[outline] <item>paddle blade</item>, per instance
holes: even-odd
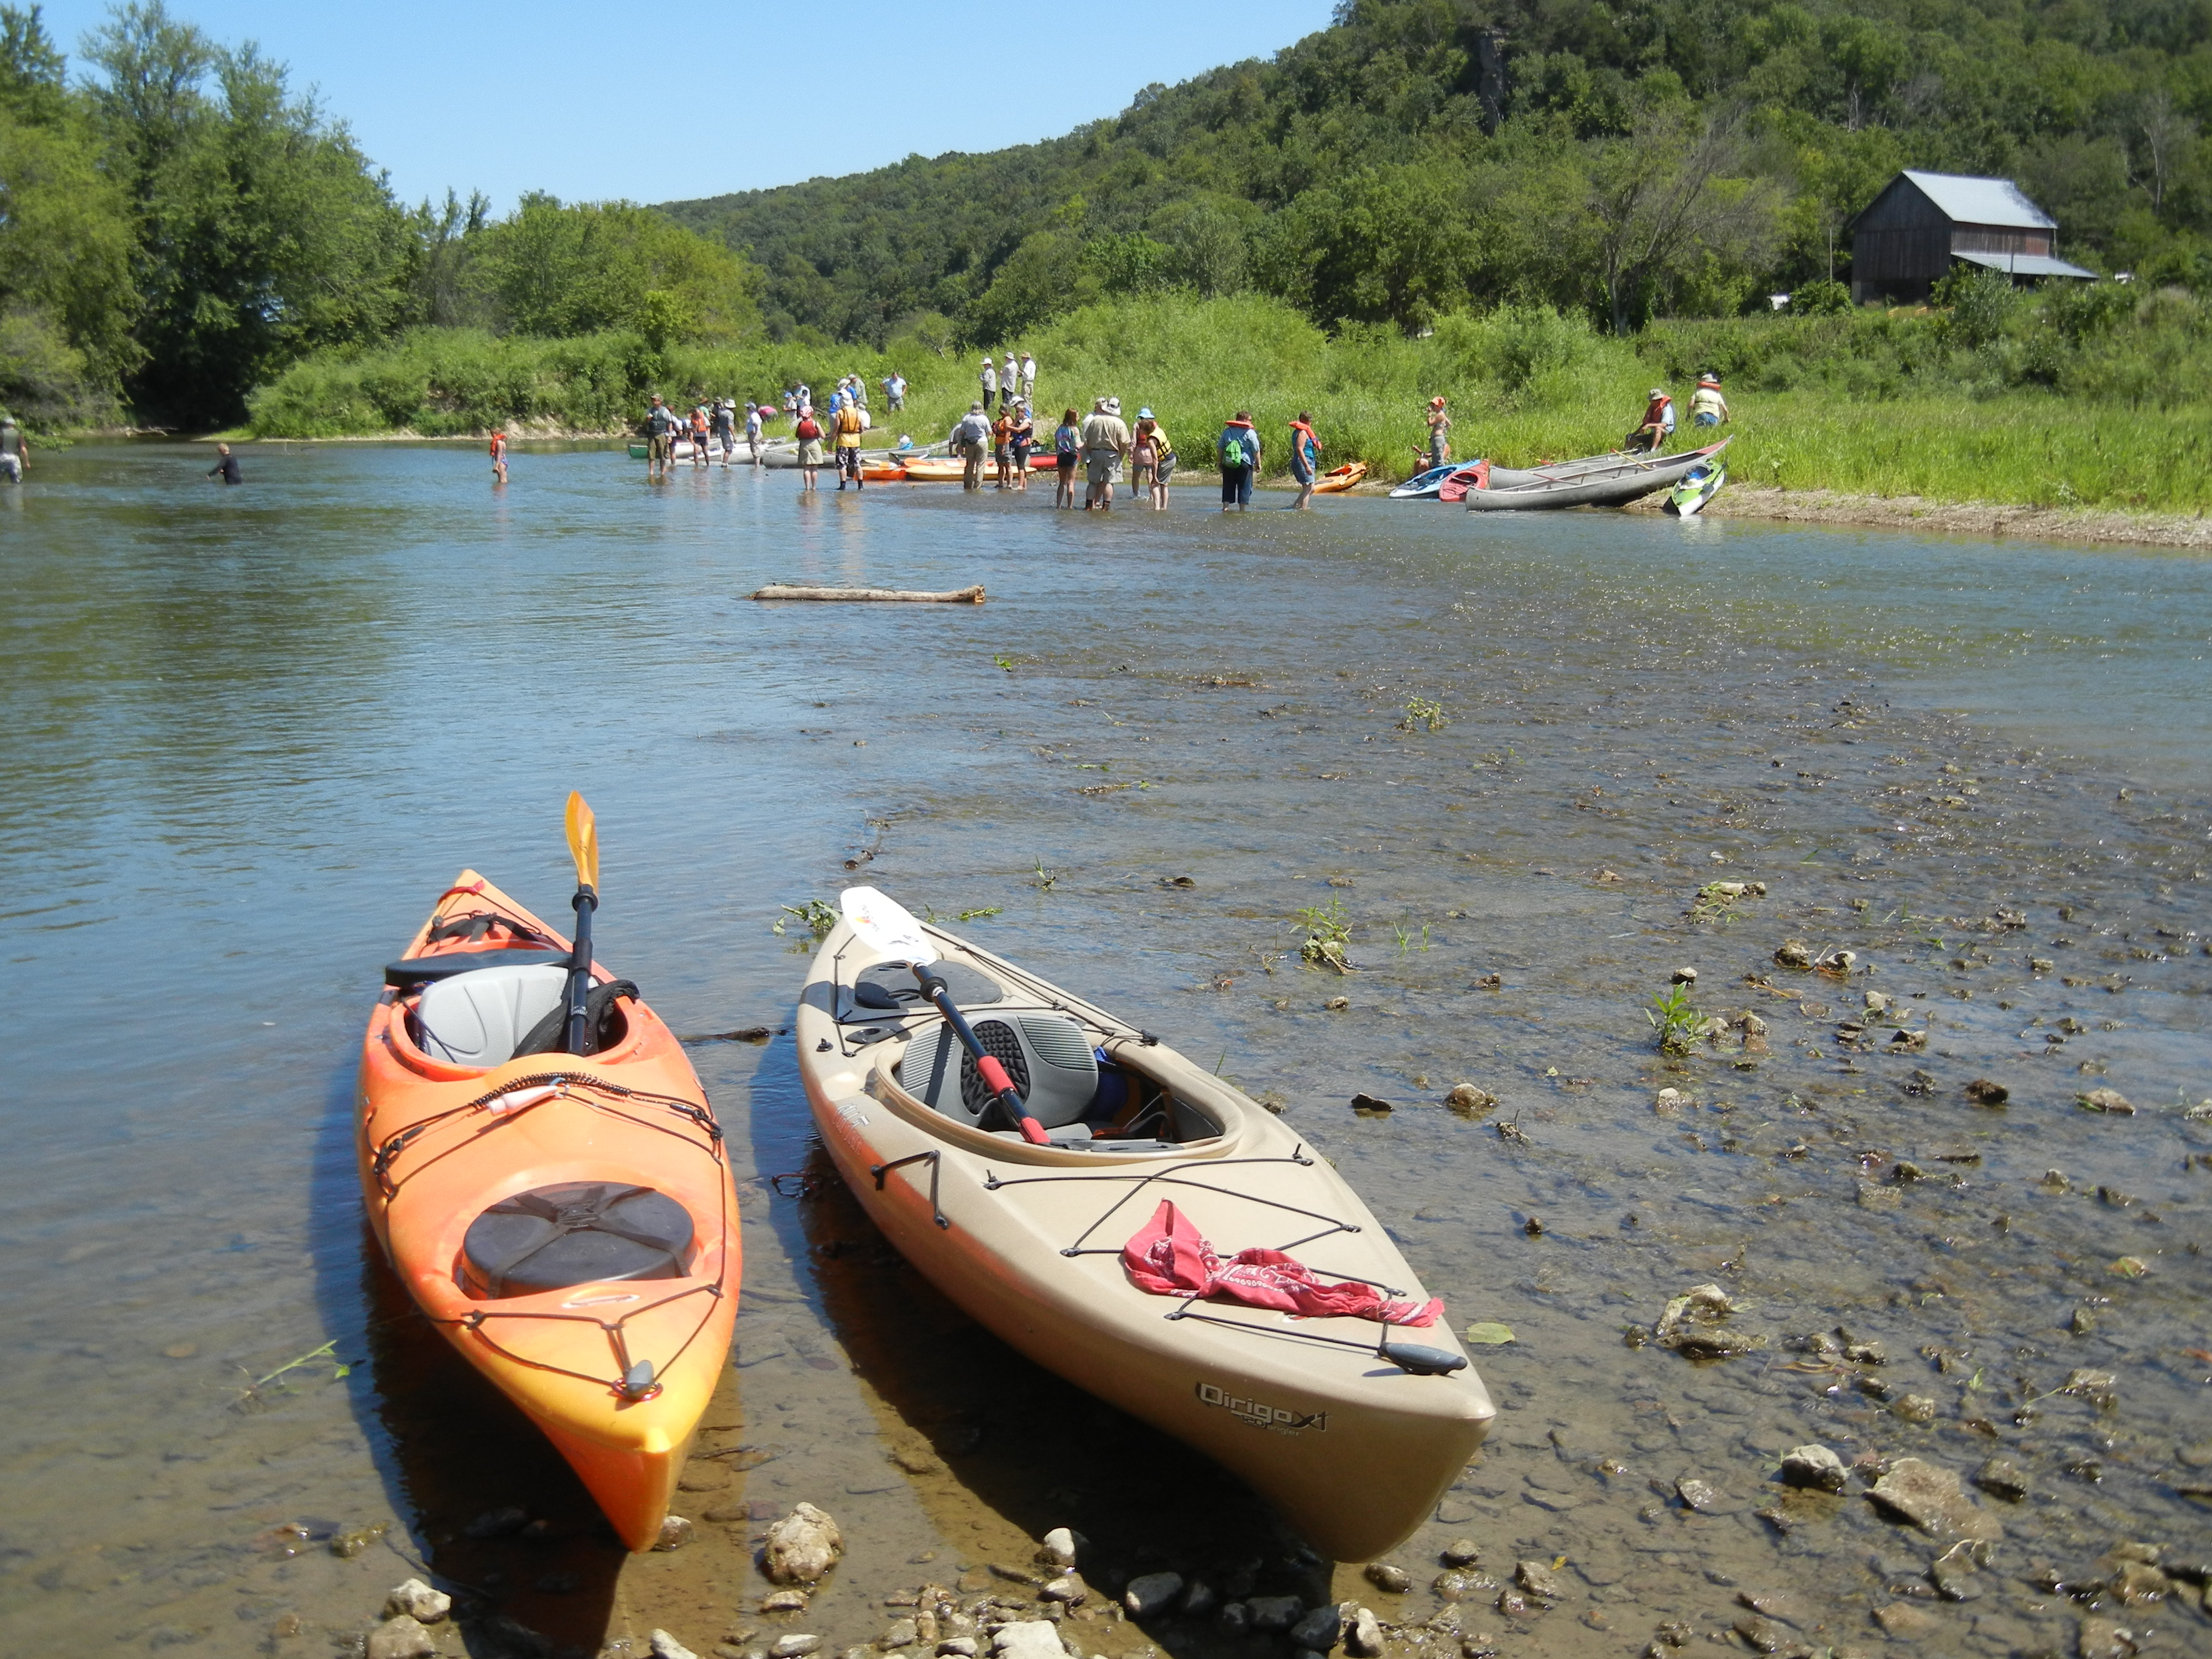
[[[599,856],[594,815],[579,792],[572,791],[566,806],[566,830],[568,842],[574,858],[580,885],[592,889],[596,893],[599,884]]]
[[[899,904],[871,887],[855,886],[842,890],[839,900],[842,915],[863,945],[884,957],[900,958],[916,965],[926,965],[938,960],[939,951],[922,930],[921,924]]]

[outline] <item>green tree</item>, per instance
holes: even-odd
[[[481,231],[473,253],[475,278],[504,328],[523,334],[559,337],[637,327],[647,314],[647,295],[660,292],[651,316],[672,340],[729,341],[760,331],[757,272],[740,257],[653,211],[626,203],[564,204],[549,194],[526,196],[513,216]]]
[[[1306,191],[1290,204],[1273,226],[1263,266],[1267,284],[1322,319],[1390,323],[1410,332],[1464,301],[1475,256],[1474,238],[1455,216],[1441,210],[1433,170],[1415,164],[1364,170],[1340,185]]]

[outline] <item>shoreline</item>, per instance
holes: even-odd
[[[1732,483],[1703,511],[1705,517],[1868,528],[1912,529],[1991,539],[2014,538],[2212,552],[2212,520],[2201,514],[2136,513],[2117,508],[2044,507],[1982,501],[1947,501],[1918,495],[1880,496],[1827,489],[1789,489]],[[429,434],[401,431],[312,437],[255,437],[229,432],[173,438],[177,442],[267,446],[390,443],[465,445],[487,441],[489,434]],[[513,446],[598,443],[628,445],[637,441],[631,431],[558,428],[509,434]],[[78,440],[114,437],[174,436],[142,429],[99,429],[71,435]],[[1361,484],[1345,495],[1382,499],[1401,480],[1380,479]],[[1660,498],[1653,496],[1620,510],[1656,513]],[[1262,480],[1260,488],[1287,491],[1293,487],[1286,476]]]

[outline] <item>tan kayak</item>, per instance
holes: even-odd
[[[1412,1270],[1355,1193],[1290,1127],[1158,1040],[972,945],[919,923],[957,1008],[1006,1072],[1048,1145],[1033,1145],[994,1116],[997,1103],[907,965],[841,921],[815,957],[796,1018],[796,1045],[810,1103],[827,1148],[871,1218],[909,1261],[972,1316],[1041,1364],[1213,1457],[1275,1502],[1310,1542],[1338,1560],[1369,1560],[1399,1544],[1426,1519],[1480,1443],[1495,1408],[1445,1320],[1419,1327],[1349,1316],[1305,1316],[1216,1299],[1152,1294],[1133,1282],[1121,1249],[1160,1214],[1164,1199],[1225,1258],[1254,1246],[1287,1250],[1331,1287],[1375,1286],[1395,1303],[1426,1300]]]

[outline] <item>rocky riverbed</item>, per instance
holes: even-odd
[[[2212,1168],[2206,789],[2180,714],[2130,735],[2112,710],[2202,674],[2194,623],[2146,643],[2147,617],[2197,602],[2148,563],[2114,578],[2153,609],[2039,632],[1984,589],[1925,583],[1982,556],[1957,544],[1597,518],[1481,531],[1354,501],[1310,515],[1087,523],[920,494],[799,508],[750,478],[684,481],[641,545],[633,502],[568,456],[559,508],[456,538],[435,453],[345,447],[302,459],[348,501],[316,541],[351,556],[246,599],[252,572],[291,570],[289,526],[222,524],[253,556],[216,568],[191,536],[27,586],[16,617],[53,618],[21,661],[79,664],[19,725],[48,746],[16,764],[19,880],[63,906],[13,934],[46,985],[115,1013],[94,1099],[78,1057],[25,1079],[58,1102],[8,1216],[29,1390],[11,1423],[0,1615],[10,1650],[323,1651],[370,1640],[404,1579],[453,1599],[420,1638],[447,1654],[736,1653],[915,1654],[1042,1625],[1081,1658],[1290,1659],[1302,1649],[1422,1659],[1689,1651],[2184,1654],[2212,1640],[2202,1596],[2212,1546],[2212,1291],[2202,1255]],[[1462,1329],[1503,1408],[1490,1440],[1422,1530],[1382,1564],[1317,1562],[1236,1483],[981,1334],[884,1248],[817,1152],[782,1029],[810,942],[786,913],[863,873],[902,901],[1139,1021],[1285,1114],[1357,1186]],[[587,596],[607,672],[628,684],[622,763],[592,786],[610,861],[605,951],[679,1027],[732,1134],[749,1256],[736,1354],[687,1472],[670,1549],[626,1557],[556,1457],[416,1318],[361,1231],[346,1129],[349,1056],[380,962],[461,856],[557,904],[556,774],[534,653],[569,640],[570,607],[517,604],[512,653],[404,594],[397,522],[471,593],[498,587],[525,544],[537,583]],[[440,662],[477,725],[434,752],[477,780],[483,801],[425,817],[413,781],[350,805],[386,734],[419,716],[417,660]],[[918,620],[749,605],[736,595],[781,576],[991,590],[981,611]],[[842,1548],[809,1583],[768,1577],[769,1531],[805,1503],[835,1518]],[[148,593],[179,586],[224,626],[196,646],[130,629]],[[235,1006],[184,1033],[152,1016],[185,969]],[[179,779],[147,801],[91,782],[112,750]],[[254,930],[204,943],[245,867],[258,872]],[[125,549],[149,532],[120,503],[64,544]],[[287,914],[316,917],[313,946],[248,949]],[[157,810],[188,831],[149,873],[142,826]],[[413,823],[404,891],[380,836]],[[2027,593],[2073,556],[2004,566]],[[192,896],[173,915],[143,906],[164,881]]]

